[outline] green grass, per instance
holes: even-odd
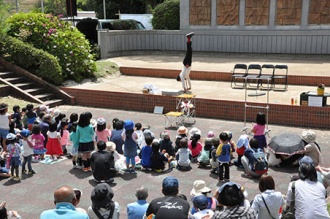
[[[105,76],[114,74],[119,71],[119,67],[115,63],[108,61],[101,60],[103,61],[98,61],[96,62],[97,66],[96,78],[105,77]]]
[[[9,105],[8,108],[8,113],[12,113],[12,109],[14,105],[17,105],[21,107],[21,108],[26,107],[27,104],[31,103],[31,102],[26,101],[21,99],[10,96],[5,96],[7,97],[0,97],[0,103],[5,103]],[[40,104],[36,103],[32,103],[35,106],[33,107],[37,107]]]

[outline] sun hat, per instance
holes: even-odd
[[[207,134],[207,138],[211,138],[215,137],[215,135],[213,131],[209,131]]]
[[[20,135],[24,137],[28,137],[30,135],[30,131],[27,129],[23,129],[20,133]]]
[[[244,196],[241,185],[238,184],[233,182],[228,182],[224,184],[217,190],[218,194],[218,202],[226,206],[235,206],[239,205],[243,202],[245,197]]]
[[[95,207],[105,207],[110,205],[111,204],[114,193],[112,189],[109,184],[105,183],[100,183],[93,189],[91,194],[92,206]]]
[[[55,117],[59,116],[59,115],[61,112],[61,110],[59,109],[55,109],[53,112],[53,117]]]
[[[200,135],[201,137],[201,129],[200,131],[197,127],[193,127],[189,132],[189,136],[191,137],[196,134]]]
[[[134,122],[130,120],[125,120],[124,125],[125,130],[132,130],[134,127]]]
[[[306,130],[302,132],[302,139],[308,143],[314,143],[316,138],[316,136],[315,132],[311,131],[312,130],[307,130],[306,132]]]
[[[171,176],[167,176],[169,177],[164,178],[162,185],[162,188],[165,193],[171,193],[177,191],[178,191],[179,186],[179,182],[178,181],[175,177]]]
[[[98,118],[97,121],[97,125],[104,125],[106,122],[107,121],[103,118]]]
[[[195,208],[200,209],[198,210],[203,210],[207,208],[208,204],[208,200],[207,196],[203,195],[198,195],[194,197],[192,201]]]
[[[116,150],[116,144],[114,142],[110,141],[106,142],[106,150],[112,152]]]
[[[16,135],[12,133],[8,133],[10,134],[7,134],[6,139],[10,140],[14,140],[16,137]]]
[[[246,148],[250,147],[249,146],[249,136],[245,134],[244,134],[240,136],[236,144],[237,148],[240,148],[244,146]]]
[[[186,127],[184,126],[180,126],[177,131],[178,134],[187,134],[188,131]]]
[[[190,193],[190,195],[195,196],[199,195],[203,193],[207,193],[211,192],[211,189],[207,187],[205,181],[203,180],[196,180],[195,182],[194,180],[193,188]]]
[[[45,105],[40,105],[39,108],[40,111],[45,111],[46,112],[47,111],[49,107]]]

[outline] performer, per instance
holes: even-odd
[[[189,75],[190,75],[192,59],[192,50],[191,43],[192,45],[191,39],[194,34],[194,32],[193,32],[186,34],[187,40],[187,49],[185,57],[183,61],[183,64],[184,66],[182,70],[178,76],[177,77],[177,81],[181,81],[182,83],[183,89],[185,94],[186,93],[188,89],[189,91],[191,88],[191,83]]]

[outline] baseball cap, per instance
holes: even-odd
[[[166,177],[163,181],[162,187],[164,192],[166,193],[170,193],[178,191],[179,184],[178,180],[174,177],[173,176],[170,176]]]
[[[20,133],[20,135],[24,137],[28,137],[30,135],[30,131],[26,129],[23,129]]]
[[[198,208],[199,210],[203,210],[207,208],[208,204],[208,200],[207,196],[203,195],[197,195],[199,196],[195,196],[192,201],[195,208]]]

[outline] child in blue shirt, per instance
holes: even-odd
[[[142,169],[145,170],[150,170],[152,163],[151,161],[152,149],[151,145],[153,141],[153,138],[150,136],[146,136],[145,140],[146,144],[147,145],[143,146],[139,154],[139,156],[141,160]]]
[[[230,154],[231,150],[231,146],[229,143],[229,137],[227,132],[222,132],[219,136],[221,143],[217,149],[216,154],[218,156],[219,168],[219,181],[224,182],[228,182],[230,178],[229,165],[231,159]]]

